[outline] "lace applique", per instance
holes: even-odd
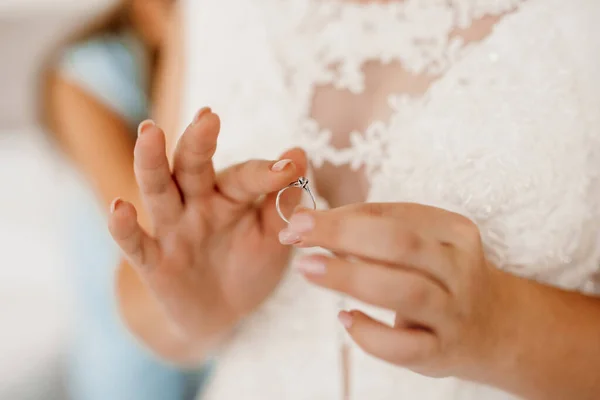
[[[486,16],[498,16],[515,10],[524,0],[408,0],[383,3],[359,4],[336,0],[297,0],[290,6],[290,0],[273,0],[272,8],[277,10],[269,21],[275,32],[270,32],[281,65],[284,70],[290,90],[294,93],[294,100],[299,102],[298,129],[293,139],[306,148],[317,168],[327,161],[337,166],[348,164],[354,171],[364,167],[368,178],[372,178],[386,156],[386,142],[391,134],[399,131],[402,114],[416,106],[408,95],[391,95],[388,102],[393,115],[387,122],[375,121],[363,132],[350,132],[350,147],[336,149],[331,144],[332,132],[319,126],[318,122],[309,116],[316,87],[329,85],[358,95],[365,90],[364,63],[375,59],[383,64],[398,63],[412,75],[429,75],[433,81],[451,67],[469,48],[462,36],[456,34],[457,30],[469,28],[474,21]],[[287,7],[276,7],[284,2]]]
[[[590,278],[598,272],[600,227],[599,104],[600,38],[597,21],[600,9],[598,0],[461,1],[407,0],[391,5],[340,5],[341,0],[187,0],[190,36],[188,52],[190,79],[186,125],[198,107],[208,104],[220,113],[223,123],[216,159],[218,169],[251,158],[273,158],[294,145],[303,145],[316,163],[346,164],[369,175],[369,201],[416,202],[447,208],[473,218],[479,224],[490,260],[503,269],[567,289],[584,289],[599,293]],[[316,288],[290,269],[275,294],[251,317],[220,357],[205,399],[341,399],[340,326],[333,316],[341,308],[338,294]],[[351,399],[387,400],[416,397],[423,400],[458,399],[513,399],[507,395],[456,380],[432,380],[386,364],[353,350],[349,380]],[[350,88],[359,96],[371,90],[370,61],[389,62],[431,77],[431,87],[420,86],[421,91],[396,91],[386,104],[387,90],[377,106],[389,104],[389,109],[364,123],[351,119],[340,129],[320,113],[319,86],[353,99]],[[478,44],[469,45],[456,36],[484,14],[503,18],[492,33]],[[358,308],[377,318],[369,309],[347,302],[343,309]],[[343,119],[344,103],[330,119]],[[341,142],[338,134],[350,134],[353,127],[357,130]],[[378,46],[374,34],[387,44]],[[345,40],[333,40],[342,33]]]

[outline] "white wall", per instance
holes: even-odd
[[[0,400],[53,399],[48,391],[55,391],[57,385],[50,386],[44,380],[52,378],[58,383],[60,375],[57,370],[61,363],[68,339],[70,311],[68,289],[66,282],[66,261],[57,212],[59,200],[73,180],[40,138],[41,134],[35,130],[0,131],[0,180],[2,187],[0,198]]]
[[[58,204],[78,183],[44,141],[42,132],[35,126],[36,80],[43,61],[62,38],[114,4],[116,0],[0,0],[0,180],[1,184],[0,195],[0,400],[48,400],[59,399],[55,383],[68,337],[69,309],[68,288],[66,284],[66,263],[61,240]]]
[[[0,0],[0,128],[20,126],[31,123],[35,116],[35,103],[37,91],[36,81],[43,63],[58,43],[68,35],[86,24],[91,18],[109,10],[118,0]]]

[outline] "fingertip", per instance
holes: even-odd
[[[143,121],[138,125],[138,136],[141,136],[147,133],[154,127],[156,127],[156,125],[154,121],[150,119],[147,119]]]
[[[347,331],[351,328],[354,322],[354,318],[352,313],[347,311],[340,311],[338,314],[338,319]]]
[[[211,158],[216,150],[216,142],[220,132],[221,122],[219,116],[213,112],[210,108],[206,107],[198,111],[193,121],[185,130],[179,139],[177,149],[184,149],[190,153],[195,157],[197,162],[205,162],[207,157]]]
[[[134,151],[134,165],[139,168],[153,170],[160,167],[168,168],[168,161],[166,153],[166,139],[162,129],[155,125],[145,129],[147,130],[136,140]]]
[[[295,165],[292,159],[282,159],[272,164],[271,168],[270,166],[271,171],[276,172],[288,172],[295,171]]]
[[[352,327],[356,325],[361,320],[361,316],[367,316],[359,311],[354,310],[348,311],[343,310],[338,313],[338,319],[345,329],[349,331]]]
[[[111,202],[110,209],[110,213],[113,214],[114,214],[117,209],[122,203],[123,202],[121,198],[117,197]]]
[[[141,143],[145,148],[147,143],[154,143],[158,140],[164,140],[164,134],[161,128],[157,125],[151,120],[144,120],[138,127],[138,137],[136,141],[136,149]]]
[[[110,234],[116,243],[133,266],[138,267],[149,265],[148,263],[154,260],[158,251],[157,243],[142,229],[137,220],[137,213],[135,207],[130,203],[116,198],[115,202],[115,210],[109,217],[108,226]]]
[[[278,237],[279,241],[282,245],[293,245],[299,243],[300,239],[301,239],[299,235],[298,234],[287,229],[283,229],[278,233]]]
[[[130,203],[119,198],[116,198],[111,205],[111,214],[109,220],[109,228],[113,237],[117,240],[125,235],[127,235],[130,230],[137,225],[137,212],[134,206]]]
[[[203,119],[203,117],[211,113],[212,113],[212,111],[210,107],[203,107],[197,112],[193,119],[192,124],[193,125],[197,124],[199,122]]]
[[[302,148],[296,147],[286,151],[281,155],[280,159],[291,159],[293,162],[296,169],[296,173],[300,176],[305,175],[307,168],[308,163],[306,153]]]
[[[220,130],[221,122],[220,117],[209,108],[207,107],[200,110],[194,120],[192,124],[193,128],[201,129],[203,133],[204,132],[213,133],[217,136]]]

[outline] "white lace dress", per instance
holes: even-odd
[[[326,175],[337,165],[339,180],[364,189],[361,200],[427,203],[463,213],[478,223],[489,256],[500,268],[553,285],[593,293],[596,289],[593,279],[600,267],[600,0],[402,0],[367,5],[338,0],[188,0],[184,3],[187,31],[188,72],[185,124],[200,106],[209,105],[222,116],[222,132],[216,157],[218,167],[252,158],[276,158],[283,151],[298,144],[306,149],[315,169]],[[335,317],[339,308],[359,308],[386,321],[391,315],[310,285],[296,273],[290,272],[264,306],[248,319],[219,355],[215,374],[204,398],[211,400],[340,400],[345,396],[341,348],[346,337]],[[352,345],[349,358],[349,399],[354,400],[507,400],[510,395],[455,379],[429,379],[379,361]],[[334,204],[357,199],[330,194]]]

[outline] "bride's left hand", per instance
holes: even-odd
[[[495,268],[485,257],[479,230],[475,224],[463,216],[440,209],[416,204],[400,203],[375,204],[366,203],[325,211],[300,210],[293,215],[287,228],[279,234],[281,243],[304,247],[318,246],[332,251],[334,255],[311,255],[295,260],[295,266],[314,284],[340,292],[372,305],[395,311],[395,326],[389,326],[373,319],[359,311],[341,312],[339,318],[357,344],[367,352],[379,358],[429,376],[456,376],[477,380],[487,367],[483,363],[497,363],[502,357],[506,341],[510,342],[515,321],[510,319],[518,305],[514,300],[518,279]]]

